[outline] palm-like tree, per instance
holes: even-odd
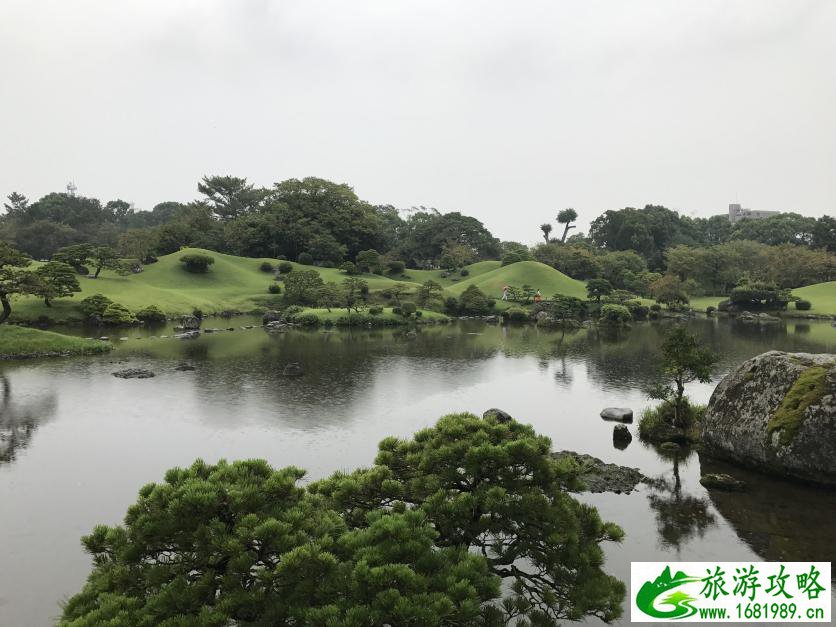
[[[576,211],[572,208],[566,208],[558,213],[557,222],[565,225],[563,234],[560,242],[565,242],[569,230],[577,226],[572,224],[577,219],[578,215]]]
[[[544,238],[547,245],[549,242],[549,236],[552,230],[552,224],[545,223],[540,225],[540,228],[543,233]]]

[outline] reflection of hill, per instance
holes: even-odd
[[[14,462],[18,451],[27,447],[39,425],[50,418],[54,412],[56,405],[56,398],[54,393],[47,393],[35,400],[17,403],[12,400],[11,384],[6,376],[0,375],[0,388],[2,388],[2,400],[0,400],[0,465]]]
[[[701,456],[702,473],[727,473],[746,482],[747,490],[743,492],[726,492],[710,489],[709,494],[716,508],[734,528],[738,536],[765,560],[808,561],[836,561],[836,537],[833,513],[836,509],[836,492],[823,490],[774,479],[754,472]]]

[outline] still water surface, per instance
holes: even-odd
[[[238,318],[215,323],[237,329],[192,340],[163,339],[172,329],[135,332],[109,356],[0,364],[0,385],[3,389],[0,423],[0,625],[49,625],[60,612],[59,603],[80,588],[91,566],[78,541],[98,523],[117,524],[143,484],[161,480],[166,469],[204,459],[264,458],[275,466],[294,465],[307,469],[311,478],[372,463],[378,441],[388,435],[408,436],[446,413],[500,407],[553,439],[554,448],[586,452],[608,461],[640,468],[645,474],[663,479],[655,488],[643,487],[629,495],[581,495],[582,499],[597,506],[604,518],[621,524],[627,535],[622,545],[608,545],[606,570],[628,582],[630,561],[836,560],[836,494],[778,481],[737,469],[730,469],[751,486],[745,494],[708,492],[698,482],[701,469],[730,470],[693,452],[661,453],[635,439],[624,451],[612,446],[612,424],[599,419],[599,410],[608,405],[631,406],[637,414],[648,402],[643,391],[653,377],[663,324],[645,323],[622,330],[584,329],[575,333],[545,332],[532,327],[505,327],[466,322],[425,328],[413,339],[398,331],[296,331],[278,334],[240,328],[254,320]],[[741,326],[725,319],[689,322],[690,328],[721,355],[720,377],[744,359],[769,349],[836,353],[836,330],[827,322],[791,322],[772,328]],[[125,367],[146,367],[158,373],[154,379],[121,380],[110,374]],[[283,366],[291,361],[304,364],[308,373],[298,380],[280,376]],[[696,402],[706,402],[714,385],[693,384],[688,392]],[[183,361],[195,366],[193,371],[175,370]]]

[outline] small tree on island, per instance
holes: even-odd
[[[189,468],[168,470],[164,483],[145,485],[119,527],[98,526],[82,542],[94,559],[94,569],[82,591],[67,601],[60,626],[130,622],[138,624],[407,625],[449,625],[495,627],[508,624],[552,625],[591,616],[610,622],[620,616],[625,585],[603,571],[602,542],[620,540],[623,534],[616,525],[603,522],[594,507],[576,501],[566,490],[579,489],[578,465],[551,457],[551,441],[516,421],[459,414],[447,416],[409,439],[383,439],[374,466],[347,474],[339,472],[307,487],[299,485],[305,471],[292,467],[276,470],[260,459],[211,465],[198,460]]]
[[[348,277],[342,281],[340,294],[342,306],[346,309],[350,322],[352,310],[358,313],[365,304],[364,294],[367,292],[368,286],[365,280],[354,277]]]
[[[651,398],[662,400],[673,409],[672,426],[679,428],[688,428],[690,417],[687,405],[687,399],[684,395],[686,383],[697,381],[705,383],[710,382],[713,371],[718,359],[717,355],[705,347],[700,345],[696,337],[681,326],[676,326],[667,333],[662,344],[662,360],[660,370],[660,381],[650,389],[648,394]]]

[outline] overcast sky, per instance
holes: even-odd
[[[582,226],[606,209],[657,203],[700,217],[724,212],[733,200],[751,208],[834,215],[836,205],[836,2],[825,0],[647,0],[511,2],[472,1],[68,0],[1,0],[0,19],[0,195],[18,190],[33,199],[74,181],[83,195],[125,199],[146,210],[165,200],[189,200],[197,196],[196,183],[203,174],[235,174],[262,186],[291,177],[318,176],[352,185],[362,199],[406,208],[420,204],[475,215],[501,238],[535,242],[541,224],[569,205],[580,212]]]

